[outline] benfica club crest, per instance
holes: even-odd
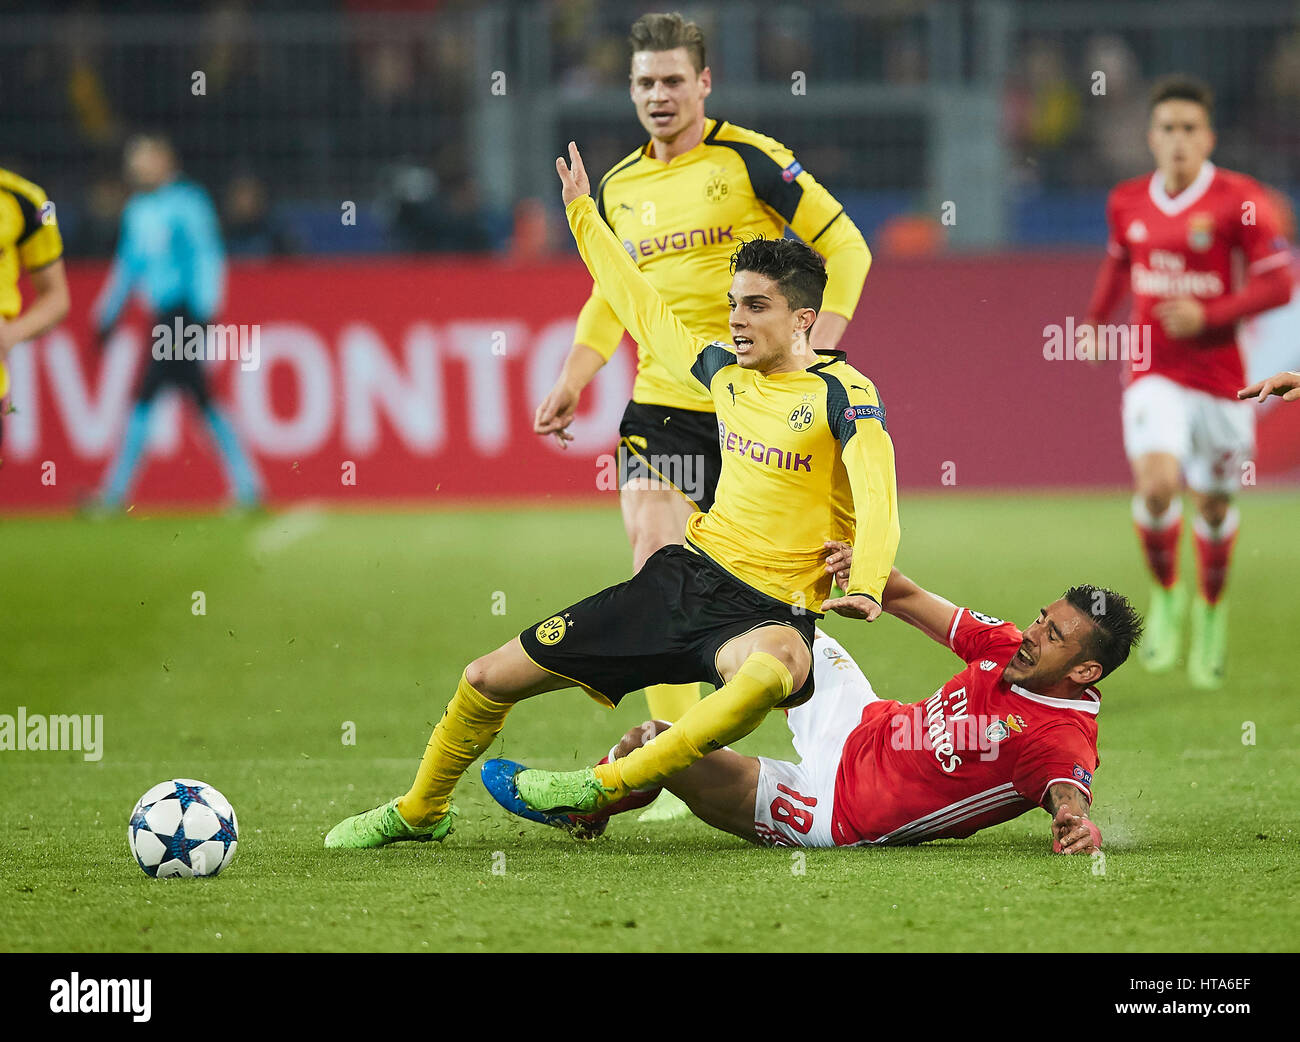
[[[1213,232],[1214,220],[1213,215],[1200,213],[1190,215],[1188,219],[1188,245],[1190,249],[1199,252],[1204,252],[1210,249],[1213,243]]]

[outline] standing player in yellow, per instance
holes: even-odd
[[[62,243],[53,207],[40,187],[10,171],[0,168],[0,404],[9,392],[9,375],[5,364],[9,352],[18,344],[44,333],[62,321],[69,311],[70,297],[62,258]],[[18,283],[20,275],[25,269],[35,295],[24,312]],[[0,405],[0,437],[3,432],[3,415],[8,406]]]
[[[631,28],[631,99],[650,140],[607,172],[594,195],[597,210],[669,307],[693,333],[707,340],[730,340],[724,313],[718,306],[730,284],[730,255],[746,238],[781,238],[787,225],[826,259],[827,282],[822,307],[808,341],[814,351],[835,350],[856,306],[872,258],[862,236],[842,207],[779,141],[704,114],[712,83],[701,29],[676,14],[647,14]],[[632,397],[620,426],[620,504],[637,571],[660,546],[681,542],[689,515],[711,507],[721,463],[714,406],[702,387],[685,385],[655,344],[638,339],[638,369]],[[535,431],[566,443],[581,392],[618,347],[625,328],[599,287],[595,287],[579,316],[574,345],[556,384],[536,410]],[[646,690],[651,715],[671,723],[699,698],[699,685],[656,685]]]
[[[885,428],[885,413],[875,387],[837,352],[816,352],[808,344],[826,284],[825,262],[811,247],[788,239],[756,239],[736,250],[729,299],[731,347],[695,336],[670,310],[599,216],[576,145],[570,144],[571,167],[557,160],[571,230],[602,294],[639,342],[655,344],[669,370],[705,389],[716,411],[724,461],[713,507],[690,515],[683,544],[662,546],[632,579],[573,604],[470,663],[430,740],[414,782],[405,796],[339,822],[325,838],[327,848],[366,848],[403,840],[442,840],[454,827],[450,795],[457,781],[497,736],[513,703],[575,685],[610,706],[646,684],[710,679],[718,686],[651,742],[610,763],[571,772],[523,770],[509,780],[532,810],[590,813],[672,776],[708,754],[752,732],[771,709],[798,705],[814,696],[811,651],[816,621],[825,610],[868,621],[877,618],[899,539],[893,445]],[[844,596],[832,598],[828,540],[853,543]]]

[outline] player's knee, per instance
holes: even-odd
[[[656,552],[673,541],[669,539],[665,539],[662,534],[651,530],[640,530],[633,533],[632,541],[633,551],[633,573],[639,572],[647,560]]]
[[[482,695],[490,697],[493,689],[492,678],[491,655],[478,658],[469,664],[464,671],[464,677],[467,683]]]
[[[1137,468],[1137,492],[1151,513],[1159,515],[1167,511],[1180,490],[1181,472],[1175,459],[1148,460],[1141,466]]]
[[[807,679],[811,662],[806,648],[796,635],[773,643],[764,650],[782,666],[790,679],[790,691],[784,690],[783,678],[773,680],[771,694],[776,702],[780,702],[802,688]]]
[[[648,743],[670,726],[667,722],[659,720],[649,720],[630,729],[624,735],[615,748],[617,759],[628,755],[634,750]]]
[[[1204,521],[1212,527],[1217,527],[1223,523],[1227,517],[1231,504],[1230,498],[1220,496],[1210,496],[1203,499],[1199,506],[1199,512]]]
[[[1147,510],[1153,516],[1159,517],[1167,511],[1177,493],[1177,488],[1173,483],[1164,481],[1154,481],[1147,484],[1142,491],[1142,497]]]

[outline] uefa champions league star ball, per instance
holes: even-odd
[[[234,857],[237,844],[237,820],[231,804],[218,790],[200,781],[189,779],[173,779],[151,787],[136,803],[129,820],[128,841],[135,859],[146,874],[154,878],[214,876],[226,867]]]

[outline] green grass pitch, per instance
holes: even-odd
[[[626,576],[630,558],[614,502],[587,508],[320,514],[301,512],[249,518],[8,519],[0,536],[5,666],[0,712],[104,714],[103,759],[91,764],[79,753],[0,751],[0,951],[456,951],[499,950],[1235,951],[1295,949],[1300,868],[1295,830],[1300,738],[1295,666],[1300,496],[1262,491],[1247,498],[1233,579],[1230,678],[1222,693],[1194,692],[1180,674],[1151,679],[1134,660],[1105,684],[1095,815],[1107,839],[1105,863],[1048,855],[1047,816],[1039,811],[966,840],[887,850],[792,851],[756,849],[694,821],[641,826],[628,814],[593,845],[509,817],[492,803],[472,771],[457,791],[461,823],[447,844],[405,844],[374,852],[325,852],[321,837],[336,820],[404,791],[464,663],[562,606]],[[952,600],[1024,623],[1074,581],[1110,584],[1146,605],[1146,584],[1123,496],[930,496],[904,496],[900,568]],[[233,865],[218,879],[153,881],[138,870],[126,846],[126,818],[136,798],[154,783],[174,776],[196,776],[222,789],[238,810],[242,839]],[[639,693],[612,714],[575,691],[544,696],[515,710],[493,751],[557,769],[592,762],[646,712]],[[925,698],[956,669],[956,658],[891,618],[869,625],[833,617],[828,622],[885,698]],[[791,747],[779,714],[739,746],[742,751],[788,756]],[[207,614],[192,611],[201,590]]]

